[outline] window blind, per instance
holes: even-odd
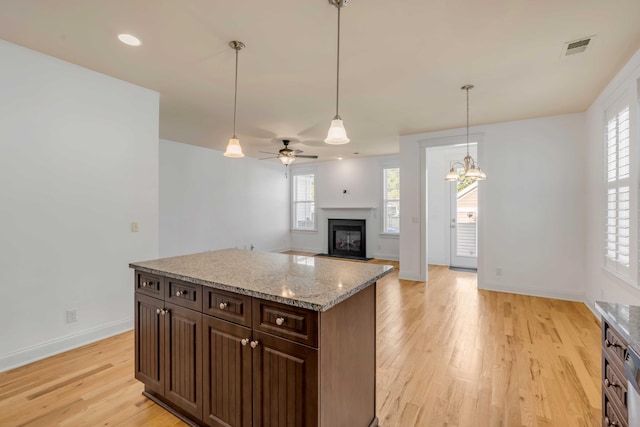
[[[315,194],[314,190],[315,178],[314,174],[305,174],[303,175],[293,175],[293,182],[292,213],[293,221],[292,228],[302,230],[315,230]]]
[[[609,117],[606,127],[606,160],[607,198],[605,234],[605,267],[614,272],[626,278],[630,278],[631,236],[631,206],[630,153],[629,106],[625,105]]]
[[[392,168],[383,168],[383,232],[386,233],[398,234],[400,227],[400,170],[397,166]]]

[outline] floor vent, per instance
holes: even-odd
[[[595,36],[589,36],[581,39],[565,43],[563,47],[562,56],[568,56],[576,54],[585,52],[588,46],[592,46]]]

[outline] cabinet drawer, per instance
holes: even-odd
[[[264,332],[314,347],[318,347],[318,313],[310,310],[255,298],[253,300],[253,328]]]
[[[607,391],[607,393],[611,400],[617,407],[620,411],[626,422],[627,418],[627,411],[626,407],[627,401],[627,387],[626,378],[621,374],[619,369],[620,367],[612,365],[607,352],[603,352],[603,389]]]
[[[611,363],[624,370],[624,365],[627,349],[627,342],[621,337],[619,333],[606,322],[605,321],[603,328],[603,348],[612,356]]]
[[[205,287],[203,287],[205,296],[203,306],[203,312],[209,315],[248,327],[251,327],[251,297],[231,292]]]
[[[608,393],[604,392],[604,397],[603,420],[603,426],[613,426],[628,427],[626,419],[620,416],[617,409],[614,404],[610,401]]]
[[[166,290],[165,301],[187,308],[188,308],[198,311],[202,311],[202,286],[197,284],[188,283],[172,279],[167,278],[165,284]]]
[[[147,295],[162,299],[164,295],[164,287],[163,278],[153,275],[136,271],[135,274],[135,287],[136,291]]]

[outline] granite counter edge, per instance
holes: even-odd
[[[324,312],[355,294],[366,288],[393,271],[393,267],[384,271],[380,274],[376,276],[331,300],[323,304],[315,303],[298,299],[287,298],[277,295],[255,291],[240,287],[195,278],[152,268],[146,267],[132,263],[128,266],[137,271],[175,279],[190,283],[198,284],[212,288],[227,291],[293,306],[311,310],[318,312]]]

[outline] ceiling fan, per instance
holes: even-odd
[[[259,160],[264,160],[268,159],[277,158],[286,166],[290,165],[296,158],[303,158],[316,159],[319,157],[316,155],[302,155],[302,150],[292,149],[288,147],[290,140],[286,139],[283,139],[284,148],[280,149],[278,153],[275,153],[260,151],[261,153],[270,154],[274,155],[274,157],[268,157]]]

